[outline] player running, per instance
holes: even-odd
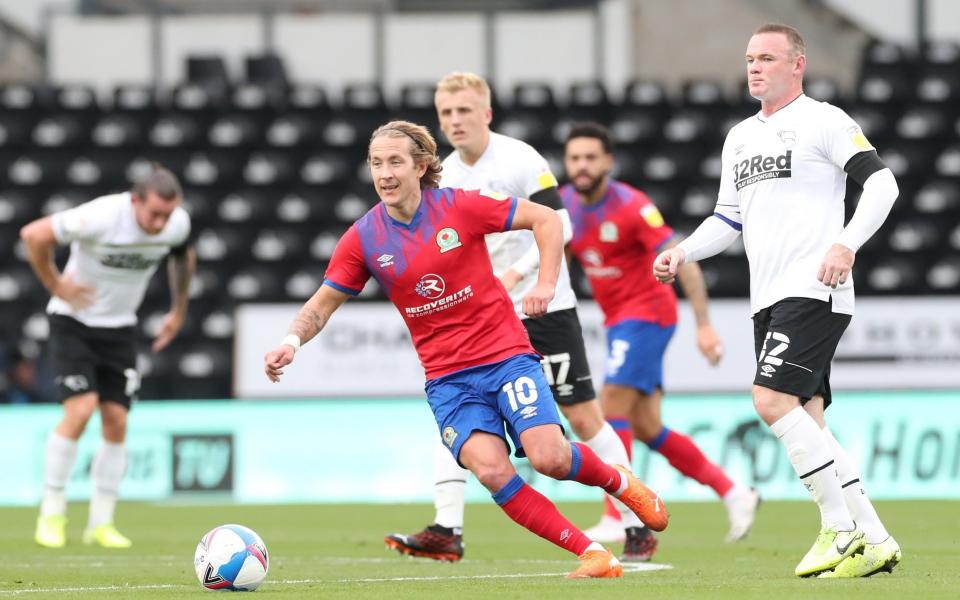
[[[588,123],[573,126],[566,139],[565,166],[570,183],[561,188],[561,196],[573,223],[574,235],[569,245],[585,270],[595,298],[606,318],[608,354],[606,376],[601,393],[604,413],[630,450],[634,436],[665,457],[676,470],[713,489],[724,502],[731,526],[725,540],[733,542],[744,538],[751,529],[760,499],[757,491],[731,480],[721,467],[711,462],[690,438],[663,425],[660,417],[663,381],[663,357],[677,323],[677,299],[672,287],[660,285],[642,265],[652,264],[656,250],[675,245],[673,230],[665,224],[655,205],[642,192],[609,177],[613,164],[612,143],[605,126]],[[678,275],[697,318],[699,348],[712,364],[719,362],[723,351],[708,318],[706,286],[699,268],[693,264]],[[607,512],[600,524],[587,532],[594,539],[607,539],[620,529]]]
[[[377,128],[370,139],[368,158],[372,178],[381,202],[353,224],[338,243],[322,286],[300,311],[283,342],[264,357],[265,374],[276,383],[299,347],[320,332],[334,311],[351,296],[358,294],[371,276],[375,277],[404,318],[426,373],[426,395],[449,453],[476,475],[507,515],[521,526],[580,557],[581,565],[567,577],[621,577],[623,568],[617,558],[570,523],[553,504],[521,479],[509,459],[505,429],[520,456],[526,456],[535,470],[547,476],[599,487],[619,498],[652,528],[665,529],[669,518],[661,500],[623,467],[604,464],[588,446],[564,440],[558,413],[538,359],[502,285],[494,275],[484,241],[485,234],[515,229],[531,229],[542,257],[536,286],[523,298],[523,309],[532,318],[543,315],[553,297],[562,257],[562,225],[555,212],[537,204],[501,194],[436,187],[441,169],[434,141],[425,127],[397,120]]]
[[[797,576],[856,577],[893,569],[901,559],[900,547],[884,527],[863,490],[857,468],[825,424],[824,411],[831,404],[830,365],[839,340],[852,318],[854,303],[852,268],[857,250],[881,227],[899,193],[895,178],[853,120],[839,108],[804,96],[801,84],[806,65],[804,40],[794,28],[777,24],[760,27],[749,40],[746,57],[749,91],[761,104],[760,112],[736,125],[727,135],[722,152],[722,173],[715,212],[686,240],[656,257],[653,274],[664,283],[672,282],[680,266],[720,253],[742,233],[750,270],[750,290],[757,361],[752,397],[758,414],[783,444],[793,468],[821,510],[821,529],[816,541],[794,570]],[[854,215],[844,227],[847,176],[863,189]]]
[[[543,370],[555,399],[577,436],[604,461],[613,464],[631,464],[615,431],[605,421],[594,390],[566,262],[562,260],[555,296],[543,317],[531,320],[523,313],[523,297],[536,286],[540,256],[531,231],[521,230],[487,235],[486,241],[494,271],[509,294],[534,348],[542,357]],[[562,206],[557,189],[557,182],[546,160],[527,143],[489,130],[492,117],[489,85],[476,74],[454,72],[438,82],[435,101],[440,127],[456,151],[443,161],[440,186],[467,189],[488,189],[529,200],[556,210],[564,223],[564,242],[572,235],[567,212]],[[468,472],[456,462],[438,437],[433,459],[435,520],[421,532],[407,535],[396,533],[385,537],[387,546],[406,554],[450,561],[459,560],[463,555],[464,498]],[[620,561],[631,562],[649,560],[653,550],[643,525],[628,507],[615,501],[620,523],[619,537],[627,539]]]

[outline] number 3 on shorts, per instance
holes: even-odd
[[[511,408],[514,412],[518,410],[521,405],[526,406],[535,403],[538,398],[538,390],[535,382],[531,377],[523,376],[512,382],[509,382],[503,385],[502,390],[507,396]]]

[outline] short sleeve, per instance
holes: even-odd
[[[362,248],[355,226],[351,226],[339,241],[328,264],[323,283],[349,295],[356,296],[361,292],[371,275],[364,260]]]
[[[456,190],[456,205],[459,212],[463,215],[462,220],[473,232],[482,235],[503,232],[511,229],[514,215],[516,210],[518,198],[497,192],[482,190]]]
[[[182,255],[189,248],[195,244],[195,236],[189,214],[179,206],[177,210],[174,214],[174,221],[173,225],[176,229],[174,235],[175,239],[171,245],[171,254],[178,255]]]
[[[640,217],[637,221],[636,237],[645,247],[656,250],[673,237],[674,232],[665,222],[660,212],[656,206],[645,194],[639,193],[634,198],[631,209],[636,209]]]
[[[558,186],[558,181],[552,172],[546,159],[530,146],[522,145],[523,151],[517,153],[513,162],[510,166],[519,177],[518,188],[523,190],[524,197],[528,198],[542,190]]]
[[[52,215],[53,232],[58,243],[67,244],[76,241],[91,241],[100,238],[109,232],[116,218],[116,210],[107,207],[101,199],[96,199]]]
[[[832,163],[842,169],[853,156],[859,153],[875,149],[873,145],[868,141],[858,124],[841,109],[831,106],[823,122],[823,151],[827,159]]]

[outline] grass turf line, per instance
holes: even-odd
[[[576,567],[575,558],[511,523],[492,503],[467,506],[465,561],[453,565],[402,557],[385,549],[381,539],[387,532],[417,532],[432,516],[432,507],[424,505],[377,505],[193,506],[120,503],[117,526],[135,541],[132,550],[113,550],[85,547],[79,541],[86,518],[86,504],[70,505],[67,547],[59,551],[40,548],[31,541],[36,510],[25,508],[0,508],[0,598],[189,598],[209,594],[197,583],[191,563],[200,536],[215,525],[233,522],[249,526],[262,535],[271,554],[270,574],[255,598],[540,598],[561,593],[578,598],[700,598],[784,600],[794,598],[950,598],[960,587],[960,537],[955,526],[960,503],[956,501],[878,502],[879,513],[904,550],[904,562],[893,574],[848,581],[801,580],[792,575],[794,566],[815,538],[818,522],[815,506],[808,502],[764,502],[757,524],[749,539],[732,547],[721,542],[727,523],[721,503],[672,503],[670,528],[660,536],[661,546],[653,562],[673,565],[671,570],[627,573],[623,580],[564,581],[562,574]],[[561,504],[561,509],[583,528],[594,523],[601,509],[599,503]]]

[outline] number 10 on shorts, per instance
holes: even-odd
[[[522,376],[512,382],[509,382],[503,385],[502,390],[507,396],[511,408],[515,413],[521,406],[526,406],[535,403],[538,398],[538,392],[536,384],[532,378],[526,376]]]

